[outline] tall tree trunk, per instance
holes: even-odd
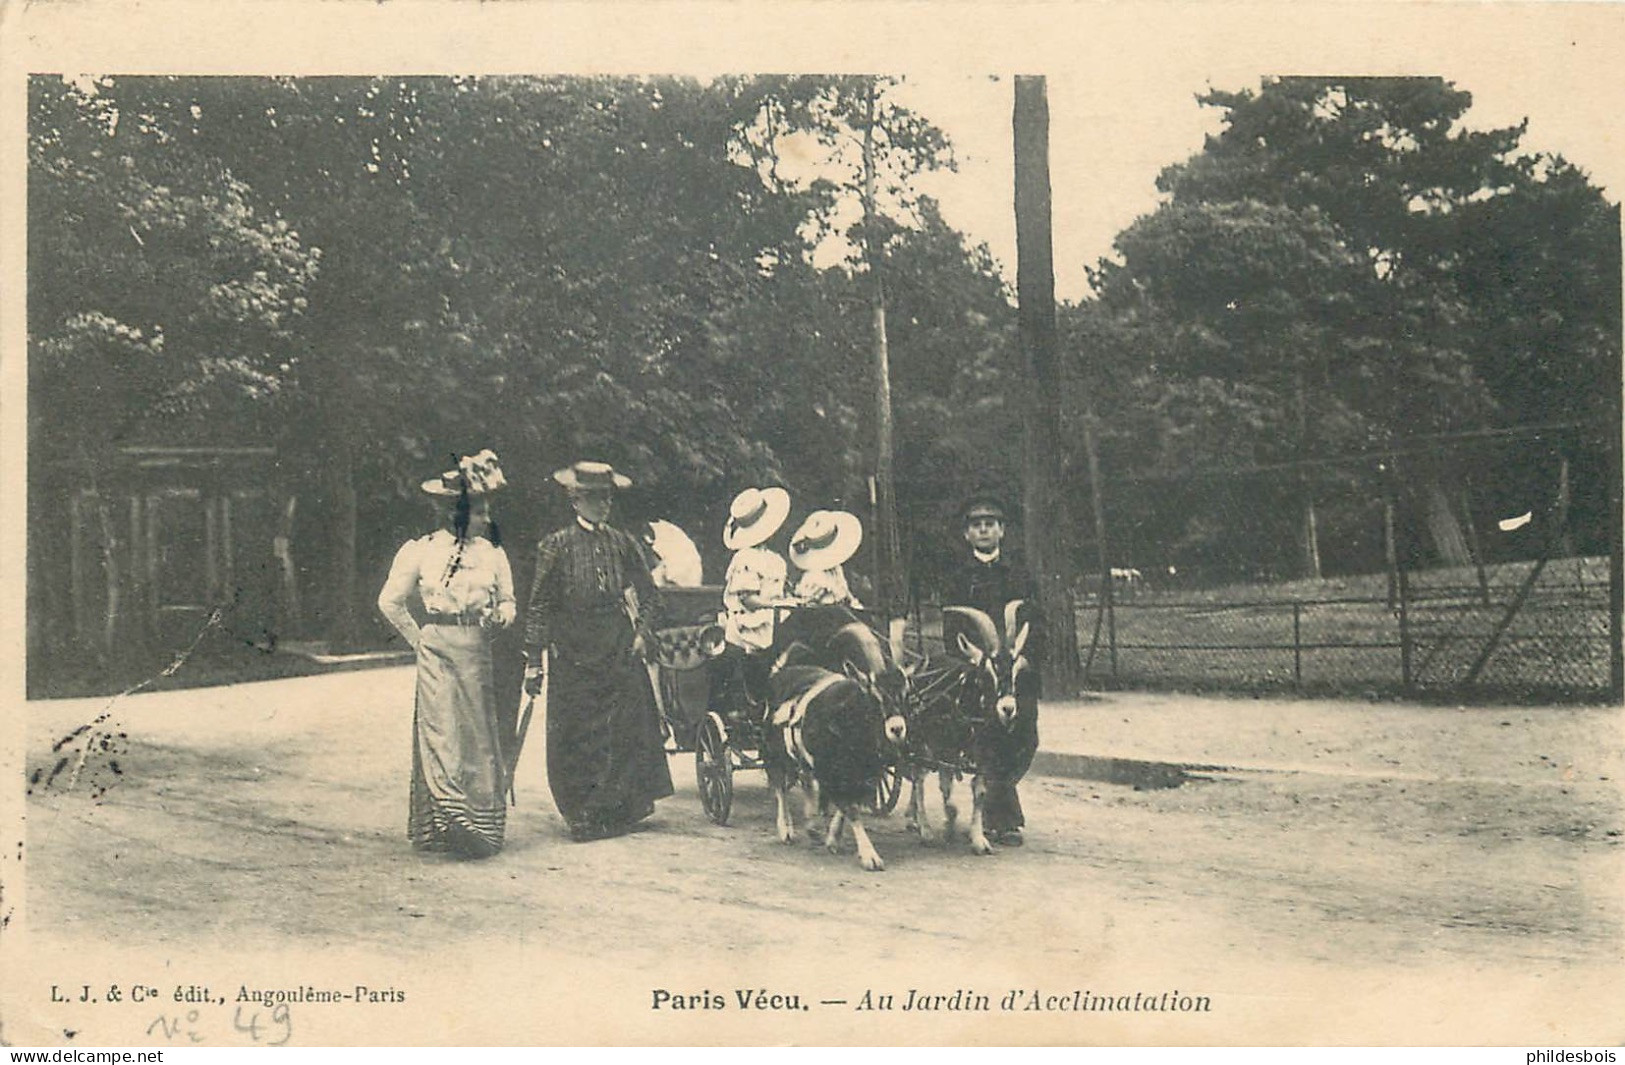
[[[1392,611],[1396,606],[1398,591],[1398,557],[1396,543],[1395,514],[1394,502],[1391,495],[1386,493],[1383,501],[1384,545],[1384,552],[1387,575],[1387,608]]]
[[[1484,555],[1473,512],[1470,488],[1470,483],[1464,482],[1461,492],[1461,512],[1465,525],[1479,588],[1481,602],[1488,607],[1491,601]]]
[[[310,561],[325,554],[321,578],[326,583],[303,603],[311,623],[311,635],[339,646],[350,645],[358,636],[358,502],[354,471],[355,456],[367,449],[355,436],[356,426],[342,402],[354,386],[341,378],[343,359],[314,359],[306,368],[300,386],[310,398],[311,407],[304,413],[313,432],[290,431],[284,442],[318,486],[318,505],[307,513],[306,529],[320,529],[319,539],[307,544],[290,536],[289,556]],[[332,316],[312,325],[329,335],[336,350],[370,346],[365,319],[347,318],[329,311]]]
[[[876,608],[886,616],[895,652],[901,636],[894,622],[903,619],[906,607],[895,496],[893,427],[886,318],[886,299],[881,262],[882,252],[875,237],[876,207],[876,178],[874,128],[876,122],[877,90],[873,78],[869,80],[863,143],[863,199],[865,215],[865,256],[870,274],[872,338],[876,413],[875,516]]]
[[[1312,489],[1306,481],[1299,486],[1302,493],[1302,517],[1303,577],[1318,581],[1322,576],[1321,560],[1318,541],[1318,521]]]
[[[1306,476],[1299,476],[1298,484],[1301,500],[1301,577],[1319,581],[1322,575],[1318,535],[1318,524],[1314,501],[1312,481]],[[1299,436],[1299,455],[1305,457],[1311,454],[1310,428],[1304,370],[1300,362],[1295,375],[1296,402]]]
[[[332,550],[328,594],[329,615],[327,637],[336,645],[347,645],[355,639],[358,630],[356,609],[358,576],[357,557],[358,528],[357,497],[350,457],[352,450],[340,447],[324,468],[328,489],[327,494],[333,522]]]
[[[1570,463],[1566,454],[1559,457],[1559,478],[1555,518],[1557,530],[1555,542],[1557,557],[1564,558],[1572,557],[1576,554],[1570,522],[1571,494]]]
[[[275,639],[288,639],[300,634],[302,627],[298,580],[292,545],[298,497],[290,494],[279,511],[276,531],[272,541],[272,552],[278,563],[278,607],[273,633]]]
[[[1472,557],[1460,522],[1451,505],[1449,493],[1438,475],[1428,472],[1419,487],[1423,497],[1423,512],[1428,531],[1440,564],[1447,567],[1466,567],[1472,564]]]
[[[1400,496],[1399,490],[1400,482],[1396,458],[1391,452],[1387,459],[1378,466],[1382,495],[1383,517],[1383,537],[1384,553],[1387,572],[1387,608],[1391,611],[1396,608],[1399,591],[1399,558],[1396,501]]]
[[[1038,582],[1039,606],[1046,633],[1044,667],[1053,693],[1077,692],[1081,682],[1073,596],[1073,564],[1069,518],[1062,495],[1060,405],[1062,391],[1054,296],[1047,90],[1044,76],[1020,76],[1015,79],[1013,118],[1015,191],[1014,196],[1018,249],[1018,290],[1020,339],[1026,373],[1027,415],[1024,437],[1025,539],[1029,564]]]
[[[110,504],[101,486],[109,481],[118,482],[114,476],[102,477],[85,449],[80,447],[81,466],[89,471],[88,483],[98,535],[98,553],[103,567],[104,587],[103,611],[94,638],[94,650],[103,662],[110,660],[119,649],[124,581],[120,570],[118,552]],[[135,567],[137,563],[132,552],[130,566]],[[79,545],[76,539],[72,547],[77,553]]]
[[[118,564],[117,549],[110,507],[106,498],[98,494],[96,501],[96,510],[101,536],[101,550],[106,582],[106,594],[101,641],[102,652],[110,659],[117,650],[122,609],[121,594],[122,582]]]

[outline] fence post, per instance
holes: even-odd
[[[1461,504],[1482,603],[1486,606],[1491,605],[1491,600],[1483,552],[1473,513],[1471,494],[1471,478],[1465,478],[1461,493]]]
[[[1408,618],[1408,604],[1409,594],[1407,572],[1405,566],[1397,566],[1398,606],[1397,610],[1400,641],[1402,681],[1402,693],[1411,694],[1413,684],[1412,671],[1412,650]]]
[[[1101,586],[1102,606],[1108,629],[1112,686],[1117,689],[1119,680],[1116,647],[1115,617],[1113,601],[1113,583],[1108,545],[1103,489],[1098,452],[1094,432],[1094,413],[1092,405],[1086,407],[1083,423],[1083,438],[1089,476],[1091,500]],[[1097,613],[1095,634],[1091,644],[1091,664],[1099,633],[1100,617]]]
[[[1383,537],[1385,560],[1387,568],[1387,606],[1390,611],[1395,610],[1397,605],[1399,580],[1395,525],[1395,510],[1393,498],[1387,478],[1387,467],[1380,467],[1384,477],[1383,490]]]
[[[1301,691],[1302,685],[1301,652],[1301,602],[1293,600],[1293,640],[1294,662],[1294,688]]]
[[[1120,687],[1117,641],[1115,618],[1114,596],[1109,569],[1105,586],[1105,599],[1111,671],[1114,690]]]

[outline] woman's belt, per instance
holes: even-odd
[[[425,619],[425,624],[432,624],[446,626],[477,627],[481,624],[480,620],[472,615],[429,611]]]

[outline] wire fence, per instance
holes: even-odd
[[[1403,574],[1393,588],[1381,576],[1345,582],[1347,595],[1306,595],[1284,586],[1272,591],[1190,593],[1129,590],[1087,595],[1080,607],[1079,628],[1087,682],[1114,687],[1305,693],[1351,696],[1400,695],[1575,702],[1605,701],[1610,696],[1609,561],[1605,558],[1507,564],[1483,571],[1441,570]]]

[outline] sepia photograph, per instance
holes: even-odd
[[[1616,1046],[1625,1036],[1625,568],[1621,516],[1621,11],[1609,5],[567,4],[46,4],[4,9],[0,473],[19,513],[0,547],[3,672],[0,1043],[40,1047],[574,1045]]]

